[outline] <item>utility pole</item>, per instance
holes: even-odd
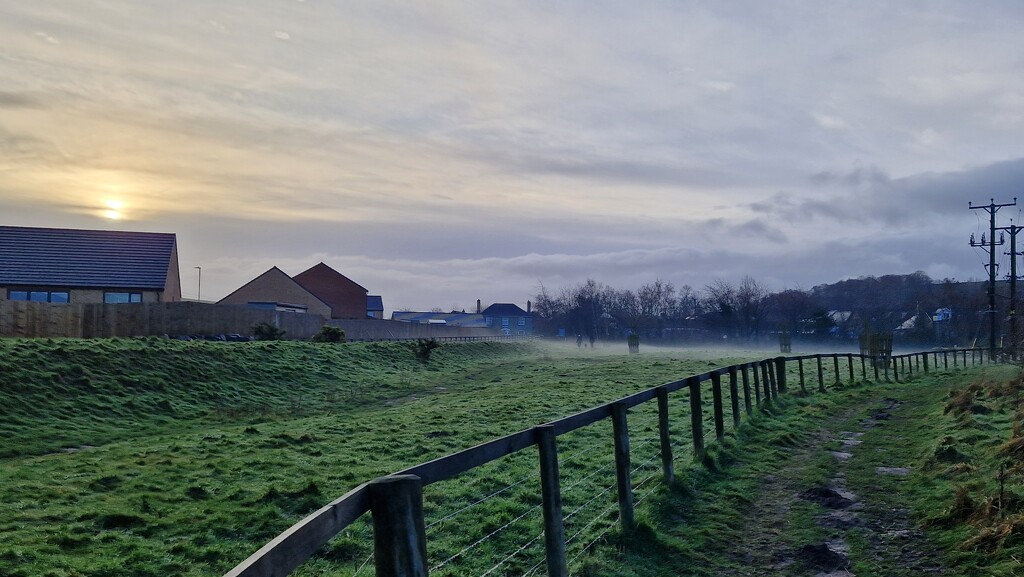
[[[1022,277],[1017,276],[1016,263],[1017,257],[1022,255],[1024,252],[1018,252],[1016,248],[1016,235],[1024,228],[1015,226],[1011,221],[1011,225],[1007,227],[997,227],[1001,231],[1006,231],[1010,233],[1010,251],[1004,254],[1010,256],[1010,272],[1008,276],[1010,283],[1009,310],[1010,334],[1010,352],[1014,359],[1016,359],[1020,343],[1017,328],[1017,280]]]
[[[997,243],[995,237],[995,221],[998,210],[1003,207],[1016,205],[1016,197],[1014,197],[1013,203],[994,204],[994,199],[990,199],[990,204],[976,206],[969,202],[969,209],[974,210],[981,209],[987,211],[990,217],[990,232],[987,244],[984,233],[980,242],[976,242],[972,234],[970,246],[980,247],[989,253],[989,263],[987,267],[989,275],[989,284],[988,291],[989,309],[987,313],[990,318],[990,339],[989,348],[990,360],[994,361],[996,356],[996,323],[997,319],[995,301],[995,280],[996,276],[995,247],[1004,244],[1004,238]]]

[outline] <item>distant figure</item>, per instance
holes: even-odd
[[[596,337],[593,335],[592,334],[589,338],[590,346],[591,349],[594,349],[595,345]]]
[[[583,339],[582,335],[578,334],[577,335],[576,341],[578,348],[581,348],[583,344]]]

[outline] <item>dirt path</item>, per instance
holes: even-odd
[[[900,484],[912,471],[910,463],[889,462],[886,447],[899,440],[901,426],[905,418],[902,399],[867,400],[849,407],[812,434],[809,441],[786,449],[776,472],[761,479],[760,490],[741,533],[745,538],[725,553],[744,567],[717,573],[721,575],[774,575],[828,577],[884,577],[944,575],[939,554],[910,520],[906,508],[901,505]]]

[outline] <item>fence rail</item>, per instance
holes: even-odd
[[[732,365],[656,386],[605,404],[539,426],[514,433],[362,484],[311,514],[283,532],[229,572],[224,577],[279,577],[287,575],[317,552],[325,544],[369,511],[372,516],[376,575],[389,577],[424,576],[428,575],[422,487],[451,478],[501,458],[534,446],[538,447],[542,501],[545,560],[531,569],[530,574],[546,564],[549,577],[568,576],[556,438],[609,418],[613,426],[615,484],[619,513],[619,524],[627,531],[634,526],[634,503],[627,410],[652,400],[657,400],[659,442],[662,477],[667,484],[673,482],[674,470],[668,406],[669,394],[684,389],[689,391],[693,454],[698,462],[705,456],[705,402],[702,396],[702,383],[711,382],[711,408],[715,438],[721,441],[726,429],[726,408],[723,401],[723,385],[728,387],[732,425],[736,427],[758,407],[771,403],[790,389],[787,377],[790,365],[795,362],[801,394],[809,394],[805,361],[812,361],[818,392],[827,391],[824,366],[830,359],[835,386],[841,384],[844,371],[853,383],[858,363],[861,380],[868,381],[870,364],[875,379],[900,382],[914,374],[949,369],[951,357],[953,369],[970,366],[996,360],[985,355],[986,350],[974,348],[919,352],[881,357],[842,353],[779,357]]]

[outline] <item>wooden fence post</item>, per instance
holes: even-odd
[[[556,437],[553,426],[545,425],[534,428],[537,445],[539,450],[546,563],[549,577],[568,577],[560,485]]]
[[[918,355],[915,354],[907,358],[907,374],[908,378],[912,378],[914,373],[914,364]]]
[[[832,354],[833,360],[834,369],[835,377],[835,385],[839,387],[842,383],[840,377],[840,372],[839,365],[838,354],[834,353]]]
[[[749,376],[749,364],[744,364],[741,366],[742,376],[742,380],[744,392],[744,398],[745,408],[748,416],[752,414],[751,394]]]
[[[612,408],[612,413],[616,475],[620,521],[623,531],[630,532],[635,526],[632,487],[630,477],[631,470],[629,437],[626,414],[627,406],[623,403],[613,403]]]
[[[770,380],[767,362],[763,361],[759,361],[761,375],[762,385],[764,389],[764,396],[767,402],[771,402],[774,398],[771,380]]]
[[[703,419],[699,377],[693,376],[688,379],[691,410],[692,439],[694,448],[694,459],[698,462],[702,462],[705,455],[703,429]]]
[[[948,370],[949,366],[948,357],[948,351],[943,351],[943,357],[944,369]]]
[[[923,370],[926,375],[929,371],[929,360],[928,353],[924,353],[922,356],[923,366]]]
[[[775,366],[776,378],[778,389],[781,393],[785,393],[787,390],[786,357],[780,356],[775,358]]]
[[[900,382],[899,369],[898,358],[894,357],[890,360],[892,360],[893,379],[896,383]]]
[[[874,373],[874,383],[879,383],[879,363],[880,361],[878,357],[871,357]]]
[[[739,396],[737,370],[736,365],[731,365],[728,369],[731,405],[734,425],[734,429],[739,428],[741,420],[739,401]]]
[[[668,397],[668,391],[666,387],[662,386],[657,389],[657,393],[659,416],[659,429],[664,481],[666,485],[670,485],[674,483],[674,466],[673,453],[670,436]]]
[[[953,358],[953,364],[954,368],[958,368],[958,351],[954,351]]]
[[[818,384],[819,392],[825,392],[824,382],[823,375],[823,370],[821,356],[820,354],[816,354],[815,356],[817,364]]]
[[[764,362],[765,369],[767,374],[767,379],[770,384],[772,398],[777,400],[779,396],[779,387],[775,373],[774,362],[767,358]]]
[[[885,373],[885,378],[886,382],[891,382],[890,375],[889,375],[891,360],[891,358],[887,358],[889,359],[885,359],[884,365]]]
[[[376,479],[367,484],[368,495],[373,522],[375,567],[377,577],[427,577],[428,573],[425,530],[422,503],[422,484],[419,477],[412,475],[395,475]]]
[[[750,364],[751,370],[753,374],[753,380],[754,388],[756,399],[756,405],[760,406],[762,402],[761,395],[761,390],[759,370],[759,366],[757,362],[755,362]]]
[[[865,358],[863,354],[859,355],[862,372],[862,381],[865,382],[867,381],[866,364]]]
[[[807,391],[805,385],[805,377],[803,359],[802,357],[798,359],[799,380],[800,384],[801,392],[806,395]]]
[[[711,373],[713,401],[713,411],[716,437],[720,442],[724,437],[724,412],[721,385],[721,375],[717,370]]]
[[[850,383],[852,384],[856,381],[854,373],[853,358],[852,354],[848,353],[847,355],[849,376],[850,378]]]

